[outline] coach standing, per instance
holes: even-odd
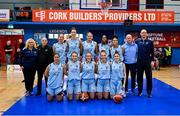
[[[21,58],[20,65],[23,71],[24,76],[25,80],[26,96],[28,96],[32,95],[34,80],[35,79],[36,67],[37,62],[38,50],[36,49],[36,45],[35,41],[31,38],[27,40],[26,43],[25,47],[22,51],[21,54]]]
[[[149,41],[147,31],[148,30],[142,29],[140,35],[141,35],[141,39],[140,37],[136,42],[136,43],[138,46],[138,58],[137,63],[138,65],[137,69],[138,69],[137,73],[138,89],[138,96],[141,96],[142,95],[143,85],[143,76],[145,70],[147,85],[146,85],[147,87],[147,92],[148,98],[153,97],[151,96],[152,86],[152,75],[151,62],[155,60],[153,60],[154,58],[154,48],[153,43],[150,39]]]
[[[52,48],[48,45],[47,46],[48,41],[44,36],[41,40],[41,45],[38,46],[38,57],[37,70],[38,76],[37,87],[37,91],[36,96],[40,95],[41,93],[42,85],[42,81],[43,75],[47,66],[53,61],[53,52]],[[47,85],[47,79],[45,76],[45,81]]]
[[[127,93],[128,89],[128,76],[130,71],[131,77],[131,90],[134,95],[135,84],[136,80],[136,68],[137,58],[138,52],[138,48],[137,43],[136,45],[133,41],[133,39],[132,35],[128,34],[126,36],[126,42],[122,47],[124,51],[124,61],[126,68],[126,76],[127,80],[126,78],[125,90]]]

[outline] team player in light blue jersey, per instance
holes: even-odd
[[[53,51],[54,53],[58,53],[60,57],[60,62],[61,64],[65,64],[66,63],[67,55],[66,48],[67,50],[67,43],[64,42],[64,35],[62,34],[60,34],[58,40],[58,42],[53,45]]]
[[[119,52],[115,52],[114,56],[114,60],[111,65],[111,74],[110,89],[111,89],[110,92],[111,98],[113,98],[113,96],[117,94],[121,94],[121,95],[125,96],[124,93],[125,95],[124,91],[126,79],[126,76],[125,65],[120,59],[120,57]],[[124,77],[124,82],[122,86],[122,81]]]
[[[111,61],[114,61],[114,55],[116,51],[119,53],[121,61],[123,61],[123,53],[122,48],[119,44],[118,46],[118,37],[117,36],[113,36],[113,45],[110,49],[111,56],[110,54],[111,58]]]
[[[68,85],[67,83],[68,88],[67,86],[68,99],[71,100],[73,99],[73,92],[76,96],[76,100],[79,100],[81,92],[81,79],[80,74],[81,64],[79,60],[78,62],[78,54],[75,52],[73,52],[72,55],[72,60],[68,60],[68,62],[66,68],[66,73],[68,76]]]
[[[82,92],[85,94],[89,94],[90,98],[90,99],[94,99],[95,95],[96,88],[95,85],[95,71],[97,70],[97,66],[96,64],[92,59],[92,54],[89,52],[87,52],[86,55],[86,61],[82,63],[82,76],[81,74],[82,80]]]
[[[110,45],[109,47],[107,37],[108,36],[104,35],[102,37],[102,42],[98,45],[99,49],[98,48],[99,52],[99,61],[101,58],[100,57],[101,55],[100,54],[102,50],[105,50],[107,59],[108,62],[110,59]]]
[[[57,101],[59,101],[63,100],[63,86],[64,70],[64,65],[59,62],[59,54],[55,54],[54,57],[54,62],[48,65],[45,71],[45,73],[44,73],[47,78],[48,76],[47,86],[46,91],[47,89],[47,97],[48,101],[52,101],[54,96],[56,96]]]
[[[76,37],[77,32],[76,28],[72,27],[71,32],[71,36],[67,42],[67,58],[71,60],[71,56],[73,52],[75,52],[78,54],[77,58],[78,56],[78,60],[80,60],[80,56],[82,55],[82,43],[79,39],[79,38]]]
[[[101,57],[100,61],[98,63],[98,69],[97,73],[98,72],[97,87],[97,93],[98,99],[103,99],[101,98],[107,99],[109,98],[110,86],[110,65],[108,61],[107,60],[107,56],[105,51],[103,49],[100,53]]]
[[[87,40],[82,43],[83,45],[83,62],[87,61],[86,60],[86,56],[87,52],[90,52],[92,54],[92,58],[94,62],[95,60],[95,59],[98,53],[98,47],[96,42],[94,41],[93,40],[93,34],[90,32],[88,32],[87,35]]]

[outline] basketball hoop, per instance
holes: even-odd
[[[110,2],[99,2],[98,4],[100,7],[101,11],[103,15],[107,14],[112,5],[112,3]]]

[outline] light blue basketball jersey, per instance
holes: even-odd
[[[71,56],[74,51],[78,53],[78,59],[80,56],[80,49],[79,48],[80,42],[78,38],[74,39],[70,39],[68,40],[69,50],[67,54],[68,59],[71,59]]]
[[[105,50],[108,62],[109,60],[109,52],[110,48],[108,44],[104,44],[106,45],[100,43],[99,46],[99,61],[100,59],[100,54],[102,50]]]
[[[123,67],[123,63],[122,62],[118,63],[117,63],[114,61],[113,60],[111,67],[111,79],[116,80],[122,80],[124,78]]]
[[[89,63],[85,62],[81,65],[83,65],[82,73],[82,77],[81,75],[82,79],[95,79],[95,75],[94,70],[95,72],[95,66],[93,61]]]
[[[90,52],[92,55],[93,60],[95,57],[95,50],[97,43],[94,41],[93,41],[90,43],[89,43],[86,41],[84,41],[83,44],[83,58],[87,58],[86,57],[87,52]]]
[[[60,44],[59,42],[54,44],[55,52],[56,53],[58,53],[60,57],[60,62],[63,64],[65,64],[67,55],[66,51],[67,45],[67,43]]]
[[[110,66],[108,62],[104,64],[103,65],[100,61],[98,64],[98,79],[110,79]]]
[[[48,80],[47,84],[49,88],[55,89],[59,87],[63,86],[63,65],[61,63],[57,64],[52,63],[48,65],[49,69],[49,73]]]
[[[119,44],[117,48],[114,48],[114,46],[112,46],[110,51],[111,53],[111,61],[114,61],[114,56],[116,50],[118,53],[119,53],[121,61],[123,61],[124,60],[122,52],[122,49],[120,45]]]
[[[79,61],[73,62],[70,60],[69,59],[68,66],[68,80],[73,80],[73,79],[77,80],[81,80],[80,75],[80,62]]]

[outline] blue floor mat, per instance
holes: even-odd
[[[37,97],[35,96],[24,97],[21,99],[6,111],[3,115],[35,115],[33,114],[40,115],[44,114],[59,115],[146,115],[144,114],[151,115],[180,115],[180,91],[177,89],[154,78],[153,81],[153,97],[151,98],[147,98],[146,91],[146,90],[143,91],[143,95],[141,97],[135,96],[130,93],[129,92],[127,96],[121,104],[116,104],[111,100],[91,100],[87,102],[83,102],[72,100],[74,101],[68,101],[66,97],[65,97],[64,101],[60,102],[56,102],[56,99],[52,102],[47,102],[45,92],[40,96]],[[145,85],[146,81],[144,79],[144,87]],[[36,89],[33,90],[36,91]],[[43,88],[45,91],[44,87]]]

